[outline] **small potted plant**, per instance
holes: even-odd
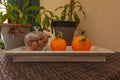
[[[73,38],[74,32],[75,31],[77,26],[79,25],[80,21],[80,19],[77,12],[80,11],[82,14],[84,19],[85,15],[85,13],[82,6],[80,1],[76,0],[70,0],[69,4],[65,4],[64,6],[61,6],[55,9],[55,11],[58,11],[60,8],[62,11],[60,17],[54,16],[56,17],[54,21],[53,19],[52,25],[55,29],[56,32],[59,31],[63,32],[64,36],[63,34],[63,38],[67,41],[68,44],[66,45],[71,45],[71,42]]]
[[[0,3],[2,5],[6,8],[6,14],[3,14],[1,11],[0,16],[0,20],[1,32],[3,36],[3,39],[5,44],[5,48],[7,49],[11,49],[17,47],[23,46],[24,44],[24,38],[27,32],[28,33],[30,29],[30,27],[33,25],[29,25],[31,24],[26,21],[28,21],[28,17],[30,16],[34,17],[34,16],[26,12],[29,12],[27,11],[38,10],[38,11],[43,8],[40,6],[32,6],[28,7],[29,0],[25,0],[23,4],[21,4],[17,5],[10,0],[9,0],[6,2]],[[4,25],[4,21],[7,20],[8,18],[8,23],[5,23]],[[20,8],[21,5],[24,6]]]

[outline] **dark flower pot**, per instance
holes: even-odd
[[[63,38],[67,41],[67,45],[71,45],[72,39],[73,41],[74,31],[75,31],[77,26],[78,26],[77,22],[69,21],[54,21],[53,23],[52,21],[52,26],[53,26],[55,30],[55,34],[58,30],[59,31],[63,32]]]

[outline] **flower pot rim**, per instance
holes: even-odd
[[[74,21],[66,21],[56,20],[52,22],[60,22],[71,23],[78,23]]]
[[[2,26],[15,27],[31,27],[33,25],[29,24],[22,24],[10,23],[5,23],[0,26]]]
[[[78,25],[78,23],[74,21],[53,21],[52,26],[55,27],[77,27]]]

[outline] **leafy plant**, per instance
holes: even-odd
[[[3,4],[1,5],[5,6],[7,13],[5,14],[4,15],[1,11],[0,16],[0,24],[1,24],[7,19],[9,19],[11,23],[22,24],[28,24],[27,20],[28,22],[28,17],[33,17],[31,18],[35,19],[35,21],[39,24],[41,32],[42,31],[44,30],[51,31],[47,28],[50,26],[51,22],[51,18],[54,17],[54,13],[51,11],[45,9],[45,7],[41,6],[32,6],[28,7],[29,0],[24,0],[24,4],[22,6],[24,7],[20,7],[21,4],[17,5],[13,2],[10,0],[6,1],[8,2],[3,1],[5,2],[1,3],[0,4]],[[36,15],[35,16],[28,13],[28,11],[32,11],[34,10],[40,10],[40,13]]]
[[[1,40],[0,42],[0,49],[5,49],[5,46],[3,42]]]
[[[80,19],[77,12],[80,11],[81,11],[84,17],[85,17],[85,13],[82,6],[80,1],[76,0],[70,0],[70,3],[68,4],[62,5],[64,6],[60,6],[54,10],[57,11],[60,9],[62,10],[61,15],[60,17],[56,17],[57,20],[65,21],[66,20],[71,21],[75,21],[79,23],[80,23]]]
[[[35,16],[28,13],[28,11],[37,10],[39,10],[43,8],[44,7],[38,6],[29,6],[28,8],[29,0],[24,0],[24,3],[22,4],[17,5],[13,2],[10,0],[6,1],[8,2],[3,1],[5,2],[1,3],[0,4],[3,4],[1,5],[5,6],[6,10],[6,14],[2,15],[2,13],[0,13],[1,16],[3,16],[1,22],[2,23],[7,19],[9,19],[11,23],[22,24],[28,24],[28,17],[31,17],[29,16],[34,17],[35,17]],[[19,7],[22,5],[24,7]]]
[[[44,9],[46,8],[44,7],[39,11],[41,12],[37,15],[36,20],[36,22],[39,24],[40,28],[41,31],[45,30],[50,31],[49,28],[51,24],[51,21],[54,16],[54,13],[52,11]]]
[[[2,13],[4,12],[0,12],[0,24],[4,24],[2,23],[6,20],[6,16],[8,15],[4,14]]]

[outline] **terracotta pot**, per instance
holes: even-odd
[[[8,49],[6,50],[11,49],[25,45],[24,44],[24,38],[26,34],[30,31],[30,26],[32,25],[26,25],[18,24],[6,23],[8,24],[3,24],[1,28],[1,32],[3,37],[3,40],[5,44],[5,49]],[[13,34],[12,32],[13,29]]]

